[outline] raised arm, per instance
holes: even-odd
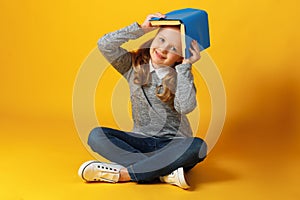
[[[174,105],[174,106],[178,113],[186,114],[194,110],[194,109],[197,105],[196,96],[196,89],[194,83],[193,74],[192,76],[191,70],[192,64],[199,60],[201,58],[199,46],[198,46],[196,41],[192,41],[191,47],[190,52],[191,50],[191,57],[183,60],[182,64],[176,66],[177,78],[177,85],[175,94]]]
[[[197,105],[196,96],[196,90],[195,88],[193,76],[191,72],[191,64],[181,64],[176,66],[177,76],[177,83],[174,102],[174,106],[177,112],[184,114],[186,114],[194,110],[194,109]]]
[[[115,69],[123,75],[124,74],[131,68],[132,61],[132,57],[130,53],[125,49],[121,47],[122,44],[129,41],[129,40],[133,40],[138,38],[144,34],[144,32],[137,22],[132,24],[119,30],[106,34],[98,40],[98,47],[100,51],[107,60],[112,64]]]
[[[130,53],[125,49],[120,46],[130,40],[136,39],[140,37],[146,33],[158,27],[152,27],[149,21],[152,17],[164,17],[166,16],[160,13],[154,13],[156,14],[151,14],[147,16],[144,22],[140,25],[136,22],[128,26],[116,31],[106,34],[98,40],[98,47],[100,51],[104,56],[121,74],[125,74],[130,68],[132,63],[132,57]]]

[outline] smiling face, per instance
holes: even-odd
[[[152,63],[155,68],[170,66],[174,65],[177,62],[181,62],[183,58],[182,57],[181,35],[180,32],[179,27],[169,26],[171,27],[165,27],[160,29],[153,41],[150,47],[150,54]]]

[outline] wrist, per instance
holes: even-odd
[[[184,59],[182,62],[182,64],[190,64],[191,66],[192,62],[188,59]]]
[[[180,64],[176,66],[175,67],[176,72],[180,74],[187,72],[185,71],[190,71],[192,66],[192,64],[188,63],[184,63]]]
[[[137,23],[138,27],[145,33],[149,32],[147,31],[147,27],[146,27],[142,24]]]

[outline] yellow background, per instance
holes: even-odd
[[[152,0],[102,1],[98,0],[70,1],[5,0],[0,2],[0,65],[0,130],[1,136],[0,199],[101,199],[105,198],[116,199],[125,198],[140,199],[300,199],[300,193],[298,188],[300,177],[299,142],[300,84],[299,37],[300,33],[299,0],[263,0],[240,1],[198,0]],[[81,64],[96,44],[99,37],[106,33],[123,27],[135,21],[142,22],[147,14],[159,11],[163,13],[185,7],[193,7],[206,10],[209,14],[211,37],[211,47],[207,50],[219,68],[225,84],[227,96],[227,117],[223,132],[217,145],[207,159],[188,174],[188,179],[193,188],[191,193],[165,184],[150,185],[122,184],[84,184],[77,176],[77,169],[81,163],[92,158],[81,142],[75,129],[72,117],[72,94],[75,78]]]

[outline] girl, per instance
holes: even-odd
[[[161,27],[154,39],[148,42],[135,52],[129,52],[120,46],[131,39],[137,39],[146,33],[155,29],[148,21],[153,17],[165,18],[162,13],[149,14],[146,19],[141,25],[134,23],[120,30],[104,35],[98,42],[99,50],[112,65],[128,82],[130,88],[132,108],[132,116],[134,123],[133,132],[126,132],[105,127],[98,127],[92,130],[88,139],[88,143],[92,150],[114,163],[106,163],[98,161],[89,161],[82,164],[78,172],[80,177],[87,182],[103,181],[110,182],[121,182],[132,181],[140,183],[147,183],[157,180],[178,186],[184,189],[190,188],[184,177],[184,173],[206,158],[207,148],[206,144],[202,139],[192,136],[192,130],[185,114],[191,112],[196,106],[195,88],[191,71],[192,64],[200,59],[200,51],[196,41],[192,41],[191,57],[187,59],[182,57],[181,46],[181,37],[179,27],[173,26]]]

